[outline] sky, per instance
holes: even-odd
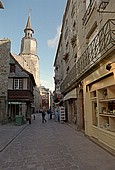
[[[7,38],[11,40],[11,52],[16,54],[18,55],[20,51],[21,44],[21,40],[24,36],[24,30],[26,26],[28,17],[30,12],[31,19],[31,22],[34,33],[33,37],[37,40],[38,44],[38,55],[40,59],[40,82],[42,86],[44,86],[52,91],[54,90],[54,62],[56,54],[60,33],[62,22],[63,17],[67,1],[68,0],[1,0],[4,6],[4,9],[0,9],[0,39],[2,39]]]

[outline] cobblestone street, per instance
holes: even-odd
[[[4,146],[0,153],[0,170],[115,170],[115,158],[105,150],[101,148],[86,137],[85,138],[84,134],[75,130],[66,124],[62,124],[54,121],[53,119],[49,120],[45,123],[41,122],[40,114],[36,116],[36,120],[32,120],[32,125],[27,124],[23,126],[18,127],[13,125],[0,125],[0,128],[4,128],[8,126],[8,132],[6,140],[7,141],[9,136],[11,142],[7,143],[6,141],[4,143],[5,134],[5,130],[0,131],[0,146],[4,144]],[[13,127],[15,129],[15,138],[12,134]],[[16,134],[17,129],[17,136]]]

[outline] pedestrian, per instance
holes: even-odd
[[[46,122],[45,115],[46,117],[46,112],[45,108],[43,108],[42,113],[42,123]]]
[[[34,113],[33,118],[35,121],[35,115]]]
[[[48,118],[49,120],[50,118],[50,109],[47,110]]]
[[[51,109],[48,109],[47,114],[48,112],[48,118],[51,119],[52,119],[52,113]]]
[[[50,113],[50,119],[52,119],[52,110]]]
[[[55,110],[55,121],[58,122],[60,121],[60,113],[59,108],[58,106]]]
[[[31,115],[29,114],[27,114],[26,120],[30,122],[28,123],[31,124]]]

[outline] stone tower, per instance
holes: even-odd
[[[35,81],[38,88],[40,85],[40,73],[39,58],[37,54],[37,42],[35,38],[33,38],[34,30],[32,29],[30,17],[29,15],[26,27],[24,30],[25,35],[22,39],[21,43],[21,47],[20,54],[19,54],[24,61],[22,62],[26,61],[25,62],[23,66],[27,68],[26,69],[34,75]]]
[[[22,67],[28,71],[33,74],[36,83],[35,94],[34,92],[35,98],[35,109],[37,112],[40,106],[40,94],[39,90],[40,84],[40,71],[39,58],[37,54],[37,42],[35,38],[33,38],[34,30],[32,28],[30,16],[28,16],[27,25],[26,23],[26,28],[24,30],[25,35],[24,36],[21,41],[21,46],[20,53],[19,55],[15,57],[18,62],[22,65]]]

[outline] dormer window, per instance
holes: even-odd
[[[10,73],[15,73],[15,64],[10,64]]]

